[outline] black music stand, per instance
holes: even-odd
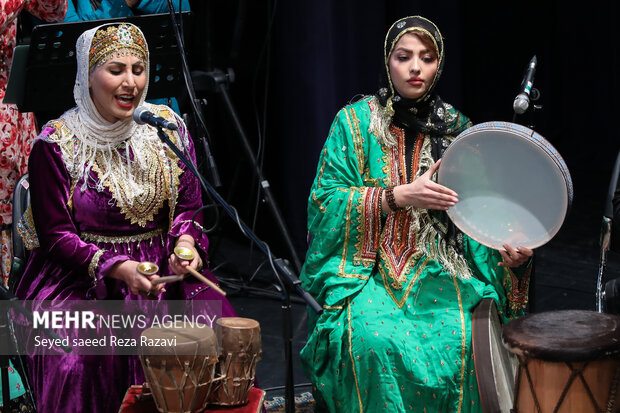
[[[108,23],[128,22],[137,25],[143,32],[149,46],[150,73],[148,99],[176,96],[184,87],[180,56],[169,14],[150,15],[80,22],[37,25],[33,30],[27,53],[23,50],[16,54],[10,71],[16,70],[16,75],[11,75],[7,87],[7,96],[3,103],[15,103],[21,112],[34,112],[45,120],[57,117],[66,110],[74,106],[73,87],[77,70],[75,47],[76,40],[86,30]],[[191,12],[182,12],[184,25],[190,25],[192,16]]]

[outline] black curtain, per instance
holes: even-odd
[[[423,15],[436,23],[445,37],[446,65],[438,90],[442,97],[469,116],[476,123],[497,120],[512,121],[512,103],[518,91],[525,67],[534,54],[539,58],[535,86],[540,90],[542,110],[535,120],[535,129],[555,146],[567,162],[575,184],[575,204],[569,219],[579,220],[592,228],[588,234],[595,244],[609,176],[619,147],[620,129],[617,118],[620,68],[618,61],[620,35],[617,23],[618,7],[614,1],[594,1],[573,6],[557,1],[488,2],[476,4],[455,0],[439,2],[405,1],[282,1],[266,0],[255,2],[240,0],[236,2],[211,1],[211,38],[221,50],[213,59],[234,67],[239,75],[230,90],[256,147],[256,103],[251,93],[258,78],[259,113],[263,114],[264,81],[268,80],[267,97],[264,171],[276,196],[300,255],[305,253],[306,209],[310,186],[314,177],[320,152],[334,116],[339,109],[358,96],[375,93],[381,68],[384,36],[392,21],[408,15]],[[229,132],[217,155],[219,164],[233,164],[237,172],[223,173],[230,199],[243,209],[250,200],[253,187],[251,172],[238,172],[241,155]],[[261,207],[259,234],[279,249],[281,240],[268,212]],[[210,110],[215,129],[227,128],[225,118],[215,103]],[[598,198],[601,210],[579,208],[585,198]],[[229,10],[228,14],[213,15],[219,9]],[[260,56],[265,44],[269,45],[267,53]],[[246,176],[242,183],[234,176]]]

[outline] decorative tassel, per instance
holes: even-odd
[[[378,99],[375,96],[369,103],[377,110],[371,110],[370,122],[369,127],[369,132],[373,133],[377,138],[379,143],[389,147],[397,146],[397,138],[390,132],[390,126],[393,114],[393,110],[391,106],[391,100],[388,100],[388,107],[384,107],[380,104]]]

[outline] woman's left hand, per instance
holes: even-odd
[[[201,259],[197,251],[192,247],[191,248],[194,252],[194,258],[190,261],[181,259],[173,253],[170,255],[168,263],[169,263],[169,267],[175,274],[180,275],[185,274],[189,271],[185,268],[189,266],[194,269],[199,270],[201,265]],[[189,246],[186,247],[190,248]]]
[[[185,274],[189,271],[185,268],[189,266],[196,270],[200,270],[202,267],[202,260],[198,252],[195,248],[193,240],[178,239],[177,245],[181,245],[192,250],[194,254],[194,257],[191,261],[187,260],[183,260],[173,253],[170,255],[168,263],[169,263],[169,267],[175,274],[180,275]]]
[[[507,244],[503,244],[504,250],[499,250],[500,253],[504,261],[497,264],[500,266],[507,267],[518,267],[522,265],[530,259],[533,255],[533,250],[525,247],[520,247],[514,248]]]

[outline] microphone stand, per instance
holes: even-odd
[[[158,136],[178,157],[188,169],[199,181],[204,191],[212,197],[238,225],[243,234],[252,240],[268,259],[271,264],[276,279],[282,289],[283,335],[285,347],[286,381],[285,390],[286,412],[291,413],[295,412],[293,366],[292,357],[292,313],[290,289],[294,289],[299,296],[318,314],[322,314],[322,308],[307,291],[302,288],[301,282],[294,273],[286,260],[274,257],[266,243],[258,238],[252,231],[240,218],[236,210],[223,199],[217,192],[199,173],[191,161],[184,156],[175,144],[171,142],[165,132],[158,125],[157,130]]]
[[[262,171],[255,157],[246,134],[241,123],[228,92],[228,84],[234,81],[234,72],[229,68],[227,72],[217,69],[210,72],[196,71],[192,72],[193,79],[199,90],[207,90],[214,91],[219,94],[233,122],[234,127],[240,139],[246,155],[250,162],[261,185],[265,200],[269,206],[287,246],[290,255],[295,266],[296,271],[301,271],[301,263],[283,218],[271,191],[269,181],[263,176]]]
[[[529,104],[527,110],[521,115],[527,115],[527,119],[524,125],[535,131],[535,124],[539,113],[543,110],[543,105],[537,105],[536,103],[540,98],[541,95],[539,90],[533,87],[533,78],[531,79],[532,87],[529,94]],[[530,278],[530,284],[531,286],[528,293],[529,309],[530,314],[536,312],[535,299],[536,295],[535,293],[536,289],[534,284],[536,268],[536,259],[534,255],[532,258]],[[517,112],[513,105],[513,111],[512,123],[516,123],[518,113]],[[536,62],[536,56],[531,60]]]

